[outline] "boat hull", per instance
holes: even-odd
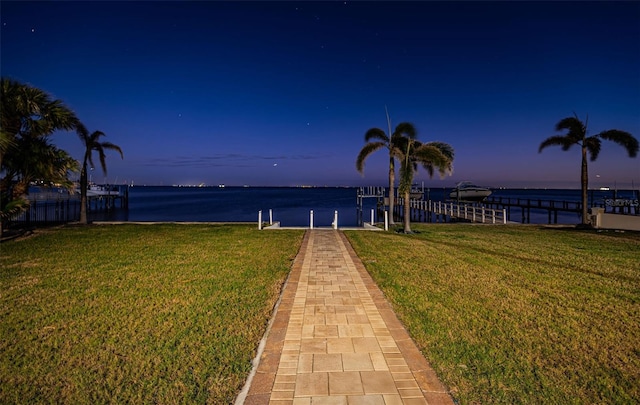
[[[487,198],[492,193],[491,190],[483,189],[463,189],[461,190],[453,190],[449,195],[450,198],[456,200],[477,201],[481,201]]]

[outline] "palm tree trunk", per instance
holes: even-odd
[[[80,224],[88,224],[87,215],[87,190],[88,186],[87,181],[87,176],[86,163],[82,167],[80,182],[81,195],[80,204]]]
[[[410,189],[408,189],[404,194],[404,216],[403,220],[404,228],[404,233],[412,233],[411,227],[410,224],[410,214],[411,210],[410,205]]]
[[[588,197],[588,178],[587,155],[587,148],[583,144],[582,149],[582,153],[581,176],[581,186],[582,208],[582,225],[588,225],[590,222],[588,216],[588,209],[587,205]]]
[[[395,161],[393,157],[390,157],[389,172],[389,225],[395,225],[394,216],[394,205],[395,183]]]

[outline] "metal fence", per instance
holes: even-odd
[[[58,224],[79,221],[80,217],[80,201],[76,199],[63,199],[65,200],[45,201],[32,200],[28,209],[9,220],[9,224],[24,225],[33,225]]]

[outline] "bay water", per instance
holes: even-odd
[[[334,212],[338,210],[338,223],[340,227],[357,226],[361,219],[368,223],[371,218],[371,208],[375,210],[377,202],[375,198],[363,198],[362,214],[359,214],[357,195],[358,188],[346,187],[203,187],[136,186],[129,188],[129,210],[118,209],[109,213],[96,213],[95,220],[144,221],[208,222],[258,222],[258,212],[262,211],[262,221],[269,221],[269,210],[271,210],[273,221],[279,221],[283,227],[292,226],[301,226],[308,227],[310,222],[310,212],[313,211],[314,227],[330,227],[334,218]],[[492,196],[537,200],[572,201],[580,201],[580,189],[494,189]],[[589,192],[590,201],[601,203],[615,194],[618,198],[637,198],[638,191],[625,190],[611,191],[594,190]],[[448,199],[450,188],[424,188],[424,198],[436,201],[443,201]],[[558,217],[558,224],[576,224],[581,221],[578,213],[559,212]],[[547,211],[531,209],[530,223],[546,224],[548,220]],[[511,221],[518,222],[520,218],[519,209],[513,209]],[[382,221],[375,212],[375,221]]]

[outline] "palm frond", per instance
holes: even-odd
[[[50,123],[52,130],[51,132],[56,129],[65,130],[70,130],[74,129],[79,121],[75,114],[59,100],[54,100],[47,104],[45,109],[42,113],[42,119]]]
[[[378,150],[386,146],[385,142],[379,141],[381,142],[372,142],[365,144],[358,155],[356,162],[356,168],[358,172],[363,173],[364,167],[364,162],[369,155]]]
[[[94,144],[99,143],[99,139],[104,136],[106,136],[106,134],[101,131],[93,131],[89,136],[90,143]]]
[[[389,138],[387,134],[382,130],[378,128],[370,128],[365,134],[365,142],[368,142],[375,139],[384,142],[388,144],[389,142]]]
[[[587,128],[585,124],[580,121],[577,116],[571,117],[567,117],[559,121],[556,125],[556,131],[568,130],[565,136],[569,138],[571,142],[576,144],[582,141],[586,136],[587,132]]]
[[[556,145],[561,146],[563,151],[569,150],[572,145],[577,144],[573,140],[566,136],[562,135],[555,135],[546,139],[540,144],[539,149],[539,154],[545,148],[549,146]]]
[[[447,173],[451,174],[453,170],[453,158],[446,155],[449,154],[453,155],[453,148],[449,145],[438,142],[434,143],[429,143],[423,145],[414,152],[414,157],[417,162],[421,163],[428,173],[432,176],[435,168],[437,169],[441,177],[444,177]],[[442,152],[443,150],[447,153],[446,154]]]
[[[596,136],[592,136],[585,139],[583,145],[587,150],[591,161],[595,161],[600,153],[601,147],[601,140]]]
[[[444,142],[436,141],[431,141],[433,142],[429,142],[425,145],[430,145],[435,147],[439,149],[449,160],[453,161],[455,154],[454,150],[452,146]]]
[[[400,133],[396,131],[393,135],[391,143],[390,153],[400,160],[405,158],[409,154],[406,152],[410,149],[412,142],[415,146],[417,140],[408,138],[404,136]]]
[[[95,150],[98,154],[99,159],[102,170],[105,175],[107,174],[106,161],[106,155],[102,146],[102,144],[98,143],[96,145],[95,143],[93,150]]]
[[[86,147],[87,142],[89,138],[89,133],[86,127],[80,122],[76,125],[75,130],[80,139]]]
[[[623,147],[627,150],[628,155],[632,158],[637,156],[639,149],[639,141],[628,132],[615,129],[611,130],[603,131],[596,136],[606,140],[612,141]]]
[[[15,140],[11,135],[11,134],[1,129],[0,132],[0,156],[3,156],[6,151],[15,144]]]
[[[396,134],[411,139],[416,139],[417,135],[417,131],[415,127],[412,123],[407,122],[403,122],[397,125],[393,135],[395,136]]]
[[[29,207],[30,203],[26,198],[22,197],[10,199],[2,199],[3,203],[0,209],[0,220],[8,220],[14,216],[19,214],[24,211]]]
[[[567,117],[562,119],[557,123],[555,127],[556,131],[568,130],[570,132],[578,132],[585,129],[584,125],[578,118],[574,116],[575,117]]]
[[[120,155],[122,159],[124,158],[122,149],[117,145],[114,144],[110,142],[102,142],[101,144],[103,148],[104,149],[117,151]]]

